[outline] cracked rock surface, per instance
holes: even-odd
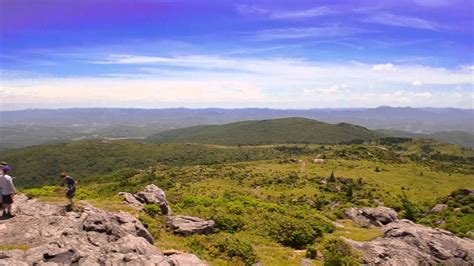
[[[385,225],[381,229],[384,233],[383,237],[377,238],[371,241],[361,242],[345,239],[351,246],[363,254],[364,262],[369,265],[474,265],[474,241],[470,239],[457,237],[448,231],[440,229],[435,229],[414,223],[408,220],[396,220]]]
[[[64,207],[53,204],[43,203],[28,199],[25,195],[18,195],[15,200],[13,212],[17,215],[10,219],[0,220],[0,232],[2,245],[12,247],[21,245],[30,248],[26,250],[0,250],[0,265],[137,265],[207,265],[193,254],[175,254],[168,256],[164,255],[160,250],[153,245],[154,241],[152,236],[139,220],[125,212],[114,213],[101,210],[87,204],[82,212],[65,212]]]

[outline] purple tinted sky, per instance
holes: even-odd
[[[58,107],[83,105],[149,107],[187,106],[193,107],[214,106],[230,107],[243,106],[297,107],[340,106],[374,106],[373,96],[382,99],[380,104],[422,106],[426,105],[472,107],[472,78],[474,47],[473,2],[468,0],[336,1],[218,1],[90,0],[74,1],[52,0],[0,0],[0,51],[2,82],[1,94],[11,96],[13,102],[1,103],[0,109],[36,107]],[[131,88],[142,89],[145,96],[127,101],[101,101],[108,93],[82,98],[77,83],[82,88],[101,90],[107,88],[110,94]],[[206,101],[205,95],[218,93],[222,96]],[[176,90],[175,94],[164,93],[159,88]],[[61,104],[51,98],[54,93],[61,100]],[[154,100],[150,100],[150,94],[158,95]],[[184,92],[190,97],[180,97]]]

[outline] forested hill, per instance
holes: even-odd
[[[369,130],[363,127],[344,123],[334,124],[330,124],[310,119],[302,118],[280,118],[282,119],[260,120],[245,121],[220,125],[211,125],[197,126],[165,131],[151,136],[146,139],[148,142],[159,143],[185,142],[209,144],[224,145],[250,145],[267,144],[290,143],[333,143],[373,139],[383,137],[383,134]]]

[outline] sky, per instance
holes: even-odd
[[[106,107],[149,108],[187,107],[192,108],[220,107],[229,108],[262,107],[286,109],[365,107],[390,106],[474,108],[474,1],[466,0],[316,1],[168,0],[0,0],[0,111],[33,108]]]

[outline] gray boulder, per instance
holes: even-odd
[[[436,204],[430,211],[430,213],[437,213],[442,211],[448,208],[448,205],[444,204]]]
[[[142,210],[144,208],[145,204],[137,199],[133,194],[126,192],[119,192],[118,195],[123,197],[123,199],[122,203],[131,207],[138,210]]]
[[[144,190],[133,194],[126,192],[121,192],[117,193],[124,198],[123,203],[132,207],[136,209],[141,210],[144,208],[145,204],[156,204],[160,206],[161,212],[165,215],[171,215],[172,213],[171,209],[168,202],[166,198],[165,192],[157,186],[153,184],[145,186]]]
[[[8,250],[0,251],[0,265],[68,265],[72,264],[81,265],[207,265],[195,256],[187,254],[180,256],[166,256],[153,245],[154,239],[145,227],[132,215],[122,212],[117,213],[107,212],[86,204],[82,212],[65,212],[63,207],[57,205],[42,203],[30,199],[20,194],[16,199],[13,210],[16,216],[10,219],[0,221],[0,235],[2,235],[2,245],[22,245],[30,247],[26,250]]]
[[[345,239],[352,247],[358,250],[363,254],[364,262],[369,265],[474,265],[474,241],[466,238],[460,238],[447,231],[439,229],[435,229],[414,223],[408,220],[398,220],[385,225],[382,229],[384,236],[368,242],[361,242]]]
[[[167,225],[175,234],[187,236],[193,234],[208,234],[214,232],[214,228],[215,222],[212,220],[204,220],[196,217],[177,215],[179,216],[169,216],[167,220]]]
[[[397,220],[397,215],[396,211],[390,208],[384,207],[368,208],[370,207],[358,208],[353,208],[353,207],[346,210],[345,213],[346,217],[347,217],[360,225],[365,227],[369,227],[370,225],[381,226],[393,222]]]

